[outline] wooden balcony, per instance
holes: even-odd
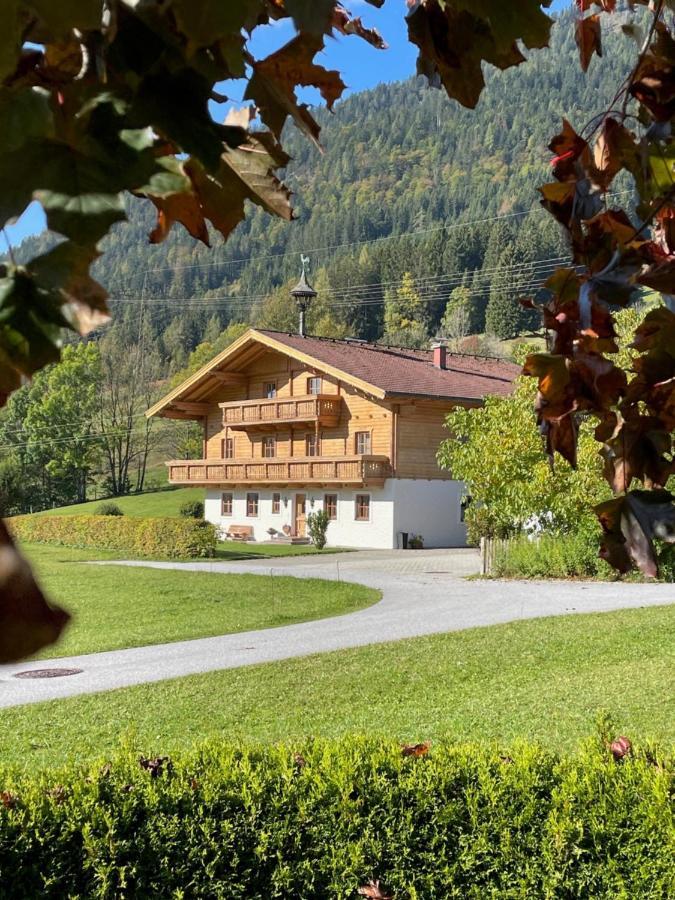
[[[303,424],[329,428],[338,426],[342,407],[342,398],[335,395],[310,395],[299,397],[288,397],[246,401],[229,402],[219,404],[223,411],[223,425],[233,430],[246,431],[275,429],[293,424]]]
[[[392,473],[389,458],[382,456],[360,456],[335,458],[316,457],[310,458],[239,460],[185,460],[168,462],[170,484],[178,485],[219,486],[230,485],[257,485],[261,486],[284,485],[332,485],[381,486]]]

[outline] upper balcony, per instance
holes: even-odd
[[[389,458],[382,456],[358,456],[334,458],[319,457],[283,459],[227,460],[183,460],[167,462],[170,483],[176,485],[222,486],[229,485],[248,485],[271,486],[316,484],[331,485],[381,486],[392,474]]]
[[[223,413],[223,425],[233,430],[248,431],[278,429],[292,424],[317,426],[327,428],[336,427],[339,423],[343,401],[341,397],[334,395],[310,395],[298,397],[289,397],[220,403]]]

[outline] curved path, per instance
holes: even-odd
[[[540,617],[604,611],[675,603],[674,585],[577,582],[534,582],[465,580],[478,569],[478,555],[472,550],[418,551],[419,552],[367,551],[319,557],[294,557],[233,563],[217,562],[170,563],[128,561],[108,564],[216,572],[341,579],[381,589],[384,598],[374,606],[343,616],[265,630],[0,667],[0,708],[106,690],[199,673],[243,666],[405,638]],[[82,668],[82,674],[49,680],[15,679],[16,672],[48,667]]]

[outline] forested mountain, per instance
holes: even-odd
[[[631,59],[630,39],[617,31],[606,39],[607,59],[594,59],[586,77],[580,71],[570,11],[555,26],[552,49],[533,53],[525,66],[488,76],[488,86],[476,111],[465,110],[419,79],[384,85],[344,100],[332,115],[319,110],[325,148],[323,156],[296,132],[289,135],[287,145],[293,157],[286,179],[294,191],[298,220],[290,225],[255,209],[225,245],[216,234],[212,251],[199,245],[177,225],[163,244],[151,247],[146,239],[154,218],[149,205],[130,200],[130,223],[115,229],[96,274],[112,294],[116,316],[132,332],[140,326],[140,309],[162,356],[174,370],[184,364],[186,355],[204,336],[231,322],[248,321],[275,327],[292,327],[296,317],[287,295],[288,283],[298,277],[301,251],[309,254],[320,297],[309,323],[314,332],[396,339],[411,315],[418,322],[417,341],[438,331],[452,294],[446,325],[451,330],[491,331],[506,337],[527,323],[516,302],[517,296],[532,291],[566,251],[554,223],[539,207],[536,186],[548,179],[548,142],[566,115],[578,128],[607,105]],[[385,316],[385,298],[391,307]]]

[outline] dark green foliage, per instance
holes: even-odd
[[[439,745],[420,758],[404,756],[399,745],[387,741],[352,738],[334,742],[317,741],[269,747],[211,744],[174,760],[130,750],[87,770],[52,771],[36,775],[1,772],[0,870],[11,874],[3,896],[52,898],[171,897],[210,898],[351,898],[372,879],[400,900],[484,900],[488,898],[633,898],[663,900],[672,895],[675,862],[672,813],[673,761],[655,747],[639,747],[616,763],[605,738],[588,741],[574,757],[560,758],[554,749],[522,744],[509,748]]]
[[[116,503],[108,501],[109,502],[104,502],[98,505],[95,511],[95,515],[102,516],[123,516],[124,514],[123,510]]]
[[[16,538],[24,542],[103,550],[111,550],[136,556],[172,558],[187,558],[214,557],[218,538],[215,527],[203,521],[180,518],[144,518],[129,516],[51,516],[29,515],[11,519],[11,529]]]
[[[323,550],[327,543],[326,534],[329,523],[328,515],[324,510],[320,510],[314,513],[310,513],[307,518],[307,526],[310,537],[313,543],[319,550]]]
[[[194,501],[188,501],[182,504],[179,511],[180,516],[186,518],[190,518],[198,520],[204,520],[204,501],[196,500]]]

